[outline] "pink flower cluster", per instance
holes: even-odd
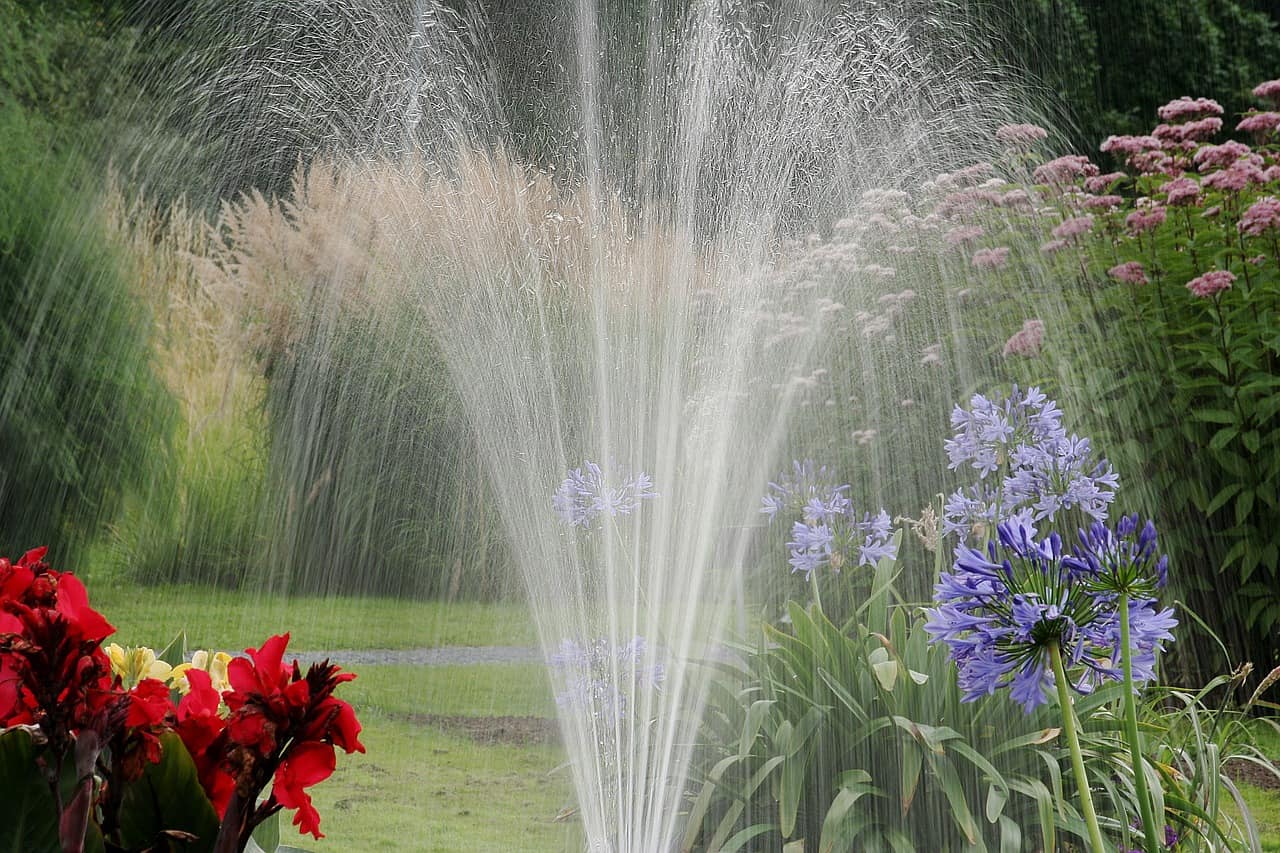
[[[1262,82],[1252,90],[1254,96],[1265,100],[1269,100],[1278,107],[1280,107],[1280,79]]]
[[[1252,236],[1260,236],[1268,230],[1280,232],[1280,200],[1274,197],[1268,196],[1260,199],[1255,202],[1244,212],[1237,226],[1240,232]]]
[[[1249,146],[1237,141],[1232,140],[1221,144],[1201,147],[1193,156],[1193,161],[1201,172],[1229,167],[1239,160],[1252,154],[1252,150]]]
[[[1195,204],[1199,200],[1200,192],[1200,186],[1194,179],[1186,177],[1180,177],[1166,183],[1162,188],[1166,195],[1167,203],[1172,206],[1182,206]]]
[[[1222,131],[1223,122],[1221,118],[1211,116],[1199,119],[1182,124],[1160,124],[1153,131],[1153,136],[1161,140],[1163,148],[1172,148],[1185,147],[1183,143],[1203,141]]]
[[[1108,271],[1108,276],[1118,281],[1136,285],[1146,285],[1148,281],[1142,264],[1137,261],[1130,261],[1111,267]]]
[[[1083,207],[1094,209],[1103,209],[1107,210],[1119,207],[1123,202],[1123,198],[1118,195],[1095,195],[1087,194],[1080,200]]]
[[[1262,137],[1280,130],[1280,112],[1268,111],[1266,112],[1257,112],[1249,115],[1238,123],[1236,129],[1240,131],[1252,133],[1258,136]]]
[[[1223,108],[1216,100],[1204,98],[1192,98],[1184,96],[1170,102],[1159,108],[1157,112],[1160,119],[1166,122],[1181,122],[1206,116],[1222,116],[1224,112]]]
[[[1082,216],[1066,219],[1052,230],[1052,236],[1056,238],[1066,240],[1091,231],[1093,226],[1093,216]]]
[[[948,245],[955,246],[981,238],[985,233],[983,227],[976,225],[969,225],[967,226],[958,226],[948,231],[944,236],[944,240]]]
[[[1066,155],[1048,162],[1036,168],[1033,174],[1035,180],[1040,183],[1061,185],[1070,183],[1078,178],[1096,176],[1100,173],[1099,168],[1083,155]]]
[[[1011,124],[998,127],[994,135],[997,141],[1010,147],[1023,148],[1029,147],[1040,141],[1046,139],[1048,134],[1045,128],[1032,124]]]
[[[1024,323],[1022,328],[1007,340],[1003,350],[1004,357],[1015,355],[1025,357],[1034,357],[1039,355],[1041,351],[1045,329],[1044,323],[1037,319],[1028,319]]]
[[[1230,289],[1236,278],[1234,274],[1225,270],[1213,270],[1193,279],[1187,283],[1186,288],[1196,296],[1202,298],[1212,297],[1221,292]]]
[[[999,269],[1006,266],[1010,250],[1008,247],[978,249],[973,255],[971,261],[973,267],[980,269]]]
[[[1203,186],[1214,189],[1232,192],[1238,192],[1246,188],[1252,183],[1262,183],[1266,181],[1266,177],[1258,165],[1248,160],[1238,160],[1229,167],[1213,173],[1204,179]]]
[[[1136,209],[1127,215],[1125,223],[1130,232],[1136,235],[1153,230],[1166,221],[1166,209],[1158,205],[1152,205],[1147,207]]]
[[[1124,179],[1128,176],[1122,172],[1113,172],[1092,176],[1085,179],[1084,187],[1087,192],[1096,194],[1104,193],[1108,190],[1117,182]]]

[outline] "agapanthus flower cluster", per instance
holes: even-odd
[[[945,642],[959,671],[958,680],[966,701],[973,701],[1008,686],[1011,697],[1029,712],[1045,703],[1054,683],[1051,653],[1057,647],[1074,688],[1084,693],[1093,689],[1102,679],[1120,680],[1119,656],[1120,625],[1114,581],[1106,576],[1109,571],[1146,572],[1165,565],[1162,559],[1153,563],[1154,527],[1135,537],[1135,528],[1126,520],[1113,532],[1096,525],[1082,537],[1084,548],[1068,556],[1056,532],[1037,540],[1035,529],[1015,521],[1002,522],[985,552],[965,545],[958,546],[952,570],[943,574],[935,589],[935,607],[928,610],[926,629],[934,642]],[[1135,680],[1144,681],[1154,677],[1155,661],[1176,622],[1170,610],[1157,611],[1154,599],[1134,598],[1129,605]]]
[[[769,493],[762,500],[762,513],[768,514],[772,523],[781,512],[793,519],[790,538],[786,544],[792,573],[803,573],[807,581],[815,571],[826,567],[838,572],[847,566],[874,566],[880,559],[896,557],[891,518],[883,508],[874,514],[868,512],[858,513],[847,495],[850,486],[837,484],[830,469],[807,460],[794,462],[790,478],[784,475],[769,484]]]
[[[627,717],[637,695],[643,691],[657,689],[664,682],[666,673],[661,651],[650,647],[644,637],[637,636],[622,644],[617,644],[606,638],[597,638],[585,642],[563,639],[558,651],[548,660],[557,686],[556,702],[559,707],[575,711],[600,722],[612,724]]]
[[[979,482],[955,492],[945,501],[943,533],[958,533],[962,538],[987,536],[998,522],[1016,517],[1027,524],[1054,519],[1064,510],[1076,510],[1096,520],[1104,520],[1119,484],[1118,476],[1108,462],[1095,456],[1088,439],[1067,433],[1061,424],[1062,411],[1037,388],[1031,387],[1023,394],[1015,385],[1007,398],[974,395],[967,409],[956,406],[950,419],[955,433],[945,444],[950,468],[976,470]]]
[[[588,528],[599,518],[629,515],[637,510],[643,500],[657,497],[650,477],[644,472],[611,480],[597,463],[586,461],[581,468],[570,470],[552,498],[552,507],[565,525]]]

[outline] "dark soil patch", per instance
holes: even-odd
[[[402,714],[395,717],[415,724],[440,729],[467,737],[476,742],[484,744],[537,745],[555,744],[559,742],[559,730],[555,720],[532,716],[484,716],[476,717],[427,714]]]
[[[1239,782],[1246,782],[1258,788],[1269,790],[1280,790],[1280,780],[1275,773],[1268,771],[1254,763],[1238,759],[1231,759],[1225,763],[1225,771],[1232,780]]]

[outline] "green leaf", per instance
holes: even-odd
[[[159,762],[147,766],[141,777],[125,788],[120,809],[120,840],[123,847],[142,849],[149,848],[164,831],[175,830],[190,833],[198,838],[184,849],[190,853],[212,850],[220,822],[198,779],[195,764],[178,736],[171,732],[161,736],[162,756]]]
[[[16,729],[0,735],[0,844],[0,851],[6,853],[54,853],[60,851],[56,811],[51,793],[39,771],[36,762],[37,749],[30,734],[26,730]]]
[[[1212,515],[1228,502],[1243,486],[1239,483],[1231,483],[1221,489],[1204,510],[1206,515]]]
[[[1250,489],[1242,489],[1236,499],[1235,512],[1237,524],[1243,524],[1248,517],[1254,503],[1254,491]]]
[[[1219,430],[1210,440],[1208,445],[1211,449],[1220,450],[1227,446],[1239,433],[1238,427],[1234,426],[1226,426]]]
[[[251,843],[256,844],[263,853],[277,853],[280,849],[280,828],[279,821],[280,813],[276,812],[256,827],[251,837]]]
[[[1209,423],[1228,424],[1232,424],[1236,423],[1236,415],[1229,411],[1220,409],[1199,409],[1192,412],[1193,419]]]

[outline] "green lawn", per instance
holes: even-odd
[[[312,789],[326,839],[300,839],[284,826],[282,841],[316,851],[385,851],[457,853],[461,851],[580,851],[583,847],[580,825],[574,818],[557,822],[556,817],[573,803],[572,787],[562,750],[556,747],[485,745],[420,726],[365,713],[365,755],[342,756],[332,779]]]
[[[312,789],[326,839],[300,838],[285,826],[284,841],[311,851],[581,851],[581,828],[576,818],[556,820],[574,801],[564,750],[554,745],[486,744],[409,719],[410,715],[554,717],[555,707],[544,668],[537,664],[486,664],[472,666],[423,667],[404,665],[353,666],[358,679],[342,687],[340,695],[352,702],[365,727],[366,755],[343,756],[331,780]],[[536,641],[528,614],[521,605],[423,602],[349,598],[281,599],[195,588],[133,588],[90,584],[91,600],[117,627],[116,641],[161,646],[186,629],[189,646],[237,651],[258,644],[271,633],[292,631],[291,649],[390,649],[450,645],[530,645]],[[1261,831],[1263,851],[1280,853],[1280,793],[1241,784],[1241,790]],[[1280,753],[1280,734],[1259,729],[1259,747]]]
[[[352,597],[292,598],[191,587],[139,587],[89,581],[88,585],[91,601],[118,629],[112,640],[125,645],[165,646],[181,631],[186,631],[188,647],[236,651],[258,646],[270,634],[291,632],[290,650],[370,649],[375,648],[399,649],[456,645],[536,645],[536,636],[525,605],[514,603],[486,604],[467,602],[452,603]]]

